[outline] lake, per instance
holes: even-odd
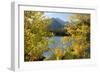
[[[52,55],[52,51],[54,51],[56,47],[56,48],[58,47],[61,48],[62,51],[64,51],[64,48],[67,47],[71,46],[73,42],[73,40],[71,40],[70,42],[67,42],[63,44],[61,40],[63,38],[63,36],[54,36],[54,37],[51,37],[47,39],[50,41],[48,42],[48,46],[51,49],[50,51],[45,52],[43,54],[44,57],[49,57],[50,55]],[[51,50],[53,50],[51,51]]]

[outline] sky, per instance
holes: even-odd
[[[69,15],[70,17],[71,13],[66,13],[54,12],[46,12],[43,14],[51,18],[59,18],[63,20],[64,21],[69,21]]]

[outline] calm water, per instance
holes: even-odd
[[[62,51],[64,51],[64,47],[68,47],[72,45],[72,41],[68,42],[64,44],[61,42],[62,37],[60,36],[54,36],[56,37],[52,37],[48,39],[49,41],[49,42],[48,46],[51,50],[49,51],[43,53],[43,56],[47,57],[51,57],[49,56],[52,55],[53,52],[52,52],[50,51],[52,50],[53,51],[54,51],[55,48],[57,47],[61,48]]]

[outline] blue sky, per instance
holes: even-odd
[[[62,13],[58,12],[60,13],[56,12],[46,12],[43,14],[51,18],[59,18],[63,20],[64,21],[69,21],[69,15],[70,17],[71,13]]]

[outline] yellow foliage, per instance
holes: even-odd
[[[63,53],[61,49],[60,48],[56,48],[55,51],[55,55],[57,59],[60,59],[63,55]]]
[[[66,36],[65,36],[61,38],[61,42],[64,44],[70,40],[70,37]]]
[[[35,11],[24,11],[24,45],[25,49],[24,47],[25,52],[24,57],[25,57],[25,61],[29,61],[32,60],[32,61],[41,59],[42,57],[43,52],[47,50],[48,50],[48,41],[45,36],[50,36],[53,34],[47,30],[48,25],[50,25],[51,21],[51,19],[43,17],[43,12]],[[29,21],[30,18],[31,21]]]
[[[80,54],[82,51],[81,45],[79,44],[74,44],[73,47],[73,51],[74,49],[73,53],[77,55],[81,55]]]

